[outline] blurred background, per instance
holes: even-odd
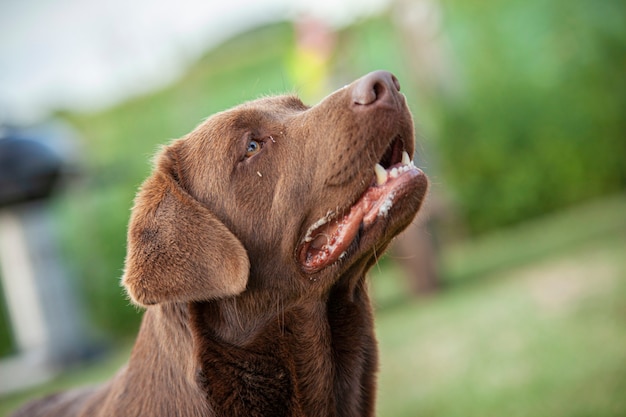
[[[342,1],[232,0],[228,2],[181,0],[175,4],[162,1],[7,0],[0,2],[0,270],[0,416],[32,397],[78,385],[106,380],[126,359],[142,315],[130,304],[119,285],[125,252],[125,231],[135,191],[151,170],[150,159],[158,145],[186,134],[210,114],[264,94],[299,93],[308,105],[373,69],[387,69],[398,76],[419,128],[416,160],[433,182],[428,203],[421,216],[371,272],[382,358],[378,407],[380,416],[626,416],[626,6],[622,0],[360,0]]]

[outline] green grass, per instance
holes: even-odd
[[[518,268],[500,271],[486,280],[479,280],[458,290],[454,289],[428,301],[417,301],[379,311],[377,325],[381,345],[382,363],[379,400],[381,416],[588,416],[609,416],[626,415],[626,401],[622,395],[626,387],[626,318],[626,262],[622,256],[626,247],[626,235],[621,238],[587,244],[559,256]]]
[[[405,295],[400,271],[391,265],[373,272],[372,282],[379,305],[377,325],[382,357],[379,402],[381,416],[611,416],[626,415],[626,317],[626,200],[624,195],[575,208],[467,243],[448,248],[441,255],[447,291],[432,299],[411,300]]]
[[[626,229],[626,195],[619,194],[614,196],[576,206],[560,212],[553,216],[549,215],[525,222],[515,227],[494,232],[469,245],[462,243],[447,249],[444,255],[445,274],[449,281],[456,283],[468,282],[472,277],[480,277],[500,269],[548,258],[567,251],[573,246],[604,240],[608,238],[623,235]]]
[[[372,284],[377,306],[377,330],[380,342],[381,360],[378,414],[383,417],[424,416],[543,416],[558,417],[626,415],[626,289],[626,197],[618,196],[561,213],[469,243],[446,249],[442,255],[444,271],[448,271],[446,289],[439,295],[422,300],[408,299],[399,270],[387,259],[372,272]],[[0,398],[0,415],[4,415],[23,401],[53,391],[109,378],[129,354],[127,345],[107,361],[85,368],[72,370],[50,383],[22,393]]]

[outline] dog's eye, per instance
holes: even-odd
[[[252,156],[261,150],[262,146],[262,142],[255,140],[250,140],[249,144],[248,145],[246,153],[246,157],[250,157]]]

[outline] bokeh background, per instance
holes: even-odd
[[[126,358],[142,314],[128,302],[119,284],[125,253],[125,230],[135,191],[150,171],[150,158],[159,145],[186,134],[210,114],[265,94],[298,93],[310,104],[369,71],[385,68],[398,76],[418,126],[418,161],[432,180],[430,200],[413,233],[419,235],[414,254],[398,249],[381,260],[371,273],[382,357],[378,406],[380,416],[626,416],[626,80],[626,3],[620,0],[381,0],[333,2],[237,1],[122,2],[11,0],[0,3],[0,108],[3,125],[27,129],[61,123],[72,138],[71,173],[48,202],[62,265],[98,351],[87,360],[59,370],[44,384],[0,394],[0,415],[38,394],[109,378]],[[0,299],[0,356],[8,359],[19,352],[6,303]],[[425,255],[431,260],[421,273],[406,264]]]

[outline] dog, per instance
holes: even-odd
[[[414,124],[397,79],[390,73],[377,70],[334,92],[311,108],[294,96],[263,97],[212,116],[186,136],[162,147],[155,158],[153,171],[136,196],[128,228],[128,244],[122,283],[134,304],[147,308],[128,364],[103,386],[61,393],[30,403],[14,416],[44,416],[187,417],[280,416],[359,417],[374,415],[378,356],[366,275],[393,238],[412,221],[423,201],[429,184],[424,172],[413,164]]]

